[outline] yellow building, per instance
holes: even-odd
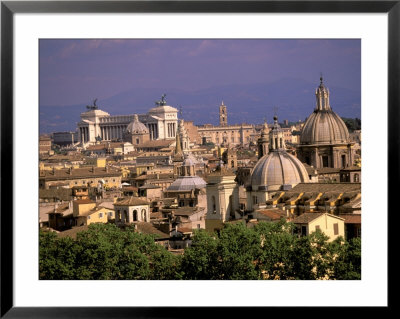
[[[96,203],[94,201],[87,199],[83,199],[81,200],[77,200],[73,202],[73,216],[75,217],[82,216],[88,212],[96,207]]]
[[[96,167],[100,167],[105,168],[106,166],[106,158],[104,157],[97,157],[93,158],[88,157],[85,161],[88,165]]]
[[[318,213],[305,213],[296,218],[292,221],[298,228],[300,234],[304,236],[309,235],[315,231],[319,230],[323,233],[329,237],[329,241],[332,241],[341,236],[345,239],[345,230],[344,223],[345,219],[328,213]]]
[[[121,186],[121,178],[122,174],[119,170],[106,167],[93,167],[75,168],[71,167],[67,169],[62,169],[40,170],[39,175],[39,188],[43,189],[47,189],[61,186],[69,188],[76,186],[86,186],[97,187],[99,183],[109,188],[113,187],[118,188]]]
[[[109,208],[101,207],[99,208],[95,208],[88,211],[77,217],[77,226],[89,225],[93,223],[106,223],[111,219],[115,219],[115,214],[114,210],[110,210]]]

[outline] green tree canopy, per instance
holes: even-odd
[[[228,224],[217,233],[210,233],[204,230],[195,231],[191,247],[187,248],[182,256],[173,254],[155,242],[153,236],[138,233],[132,228],[122,230],[112,224],[92,224],[87,231],[79,232],[75,240],[70,238],[58,238],[55,233],[40,231],[39,262],[39,279],[102,279],[106,280],[129,279],[172,280],[176,279],[197,280],[240,280],[273,279],[288,280],[343,279],[348,280],[361,279],[361,239],[354,239],[347,242],[341,237],[331,242],[320,230],[302,238],[296,234],[294,225],[283,220],[273,223],[261,222],[249,229],[244,222]]]

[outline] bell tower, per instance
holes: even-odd
[[[228,125],[227,122],[227,108],[223,101],[219,107],[219,112],[220,126],[224,126]]]
[[[258,159],[268,154],[269,146],[269,130],[268,126],[266,122],[265,121],[262,129],[260,138],[257,140],[258,152]]]

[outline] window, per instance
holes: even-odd
[[[324,156],[322,157],[323,167],[329,167],[328,156]]]
[[[99,218],[102,218],[103,217],[103,213],[99,213]]]
[[[355,173],[357,174],[354,174],[354,182],[359,182],[359,174]]]
[[[216,214],[216,205],[215,196],[212,196],[212,206],[213,214]]]
[[[338,223],[334,223],[333,225],[334,231],[334,235],[338,235],[339,234],[338,227]]]
[[[253,204],[257,204],[258,203],[258,199],[257,196],[253,196]]]
[[[341,159],[342,157],[342,167],[345,167],[346,165],[346,155],[342,155]]]
[[[301,234],[302,236],[306,236],[307,234],[307,226],[301,226]]]
[[[318,225],[316,225],[315,228],[316,231],[320,230],[320,226]]]
[[[91,219],[91,216],[88,216],[87,219]]]

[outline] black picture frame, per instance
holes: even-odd
[[[174,307],[153,308],[77,307],[14,307],[13,300],[13,221],[12,217],[13,207],[13,52],[13,18],[15,13],[110,13],[133,12],[188,13],[193,12],[200,13],[231,12],[308,13],[388,13],[388,19],[388,113],[388,131],[388,170],[388,211],[396,212],[395,204],[396,192],[394,183],[399,179],[398,171],[400,143],[399,133],[400,75],[400,0],[392,1],[287,1],[278,0],[274,1],[1,1],[1,183],[0,187],[1,201],[0,221],[1,225],[1,282],[1,318],[96,318],[161,317],[174,318],[202,314],[223,316],[226,311],[223,307],[217,308],[190,309],[183,311]],[[249,315],[249,308],[235,309],[235,314]],[[292,313],[307,312],[306,308],[291,307]],[[389,228],[395,226],[388,214],[388,234],[392,234]],[[392,303],[389,296],[388,306],[379,309],[388,311]],[[393,244],[388,236],[389,251]],[[333,307],[332,312],[344,311]],[[390,256],[388,252],[388,265],[390,265]]]

